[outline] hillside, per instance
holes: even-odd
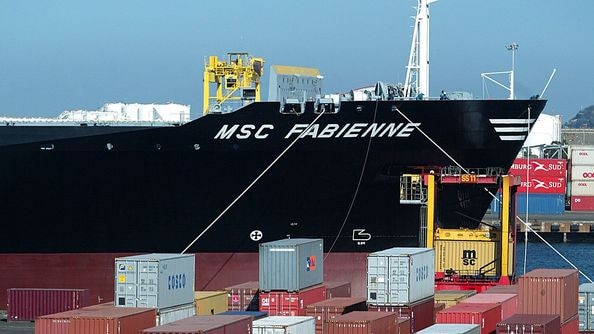
[[[564,124],[564,127],[569,128],[594,128],[594,105],[592,105],[579,111],[576,116],[571,119]]]

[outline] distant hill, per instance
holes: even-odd
[[[564,127],[569,128],[594,128],[594,104],[588,107],[579,111],[576,116],[571,119],[564,124]]]

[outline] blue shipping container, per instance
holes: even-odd
[[[516,214],[526,214],[526,198],[528,197],[528,214],[555,215],[560,215],[564,213],[565,209],[565,194],[528,194],[528,196],[523,193],[516,195]],[[490,207],[492,213],[500,213],[499,201],[493,200]],[[501,199],[500,193],[497,193],[497,197]]]

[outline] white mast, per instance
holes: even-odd
[[[417,10],[409,59],[406,75],[404,90],[405,97],[413,97],[422,94],[427,97],[429,96],[429,4],[437,0],[419,0]]]

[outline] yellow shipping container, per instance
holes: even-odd
[[[477,229],[447,229],[437,228],[435,232],[435,240],[447,240],[454,241],[452,240],[465,241],[493,241],[500,240],[500,234],[496,231]]]
[[[476,290],[440,290],[435,292],[434,298],[436,303],[443,303],[447,306],[444,307],[447,308],[457,304],[461,301],[467,298],[476,294]]]
[[[224,312],[228,310],[228,296],[226,291],[195,291],[196,315],[211,315],[220,313]]]
[[[498,241],[465,241],[461,240],[455,241],[450,241],[436,240],[434,244],[435,252],[435,268],[436,272],[445,272],[450,269],[454,270],[458,275],[474,276],[481,274],[487,277],[493,277],[500,276],[501,267],[500,264],[500,245]]]

